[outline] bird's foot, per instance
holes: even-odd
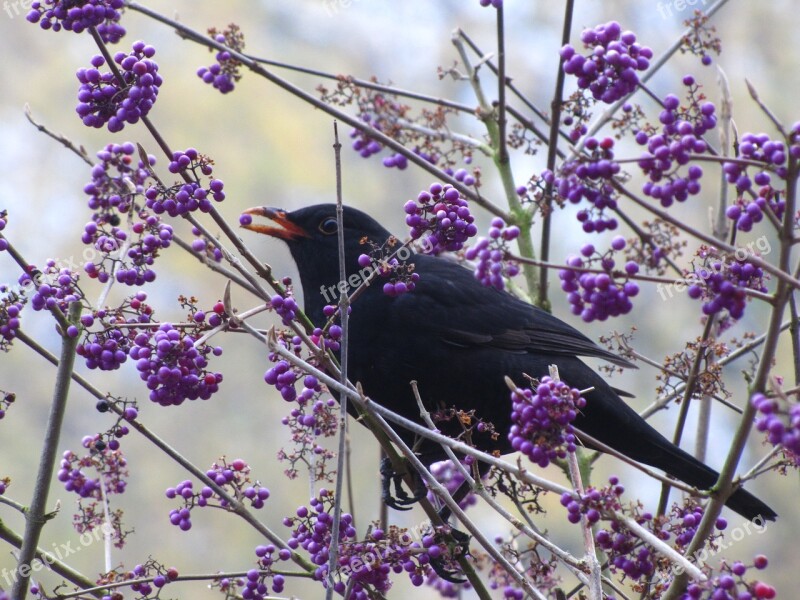
[[[444,541],[447,551],[436,557],[430,559],[430,564],[437,576],[446,581],[453,583],[464,583],[466,580],[461,576],[463,572],[456,566],[457,557],[469,555],[469,544],[471,536],[461,531],[451,527],[447,527],[447,533],[443,535]]]
[[[422,479],[416,471],[412,471],[415,481],[415,485],[412,497],[407,493],[403,487],[403,477],[405,473],[399,473],[395,471],[388,457],[384,457],[381,461],[380,470],[382,481],[382,500],[388,506],[397,510],[409,510],[410,506],[418,502],[427,494],[427,490]],[[394,487],[394,496],[392,493],[392,484]]]

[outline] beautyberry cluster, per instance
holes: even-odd
[[[552,184],[557,197],[572,204],[579,204],[585,200],[592,206],[580,210],[577,214],[578,221],[582,223],[583,230],[588,233],[616,229],[618,225],[617,219],[607,213],[617,208],[618,194],[611,182],[620,173],[620,164],[614,160],[614,139],[609,137],[601,139],[590,137],[584,141],[584,148],[589,152],[589,156],[564,163],[557,174],[547,170],[542,173],[542,180],[548,184]]]
[[[773,445],[781,447],[786,458],[796,467],[800,467],[800,403],[795,402],[791,403],[768,397],[761,393],[755,393],[750,401],[760,414],[755,427],[760,431],[766,433],[768,441]]]
[[[159,589],[178,578],[179,572],[174,567],[166,568],[151,558],[147,563],[137,565],[130,571],[124,574],[124,578],[132,580],[145,579],[145,581],[138,581],[131,584],[131,590],[137,593],[138,597],[143,598],[151,597],[155,590],[153,588]],[[109,595],[108,600],[118,600],[114,597]],[[159,592],[156,592],[156,598]],[[153,581],[149,581],[150,577]],[[106,600],[105,596],[102,600]]]
[[[585,48],[592,51],[586,56],[579,54],[574,47],[568,44],[563,47],[560,53],[563,60],[564,73],[577,77],[578,88],[590,90],[595,100],[610,104],[631,93],[635,90],[639,80],[637,72],[646,70],[653,55],[652,50],[636,42],[636,35],[629,31],[623,32],[619,23],[612,21],[608,23],[584,30],[580,36]]]
[[[56,478],[65,485],[65,489],[78,495],[78,511],[74,516],[73,523],[77,531],[81,533],[91,531],[96,528],[111,525],[116,547],[122,547],[124,540],[121,519],[122,514],[121,510],[105,512],[109,495],[125,493],[128,475],[127,461],[119,447],[113,449],[104,442],[101,435],[97,434],[92,436],[84,436],[82,444],[88,451],[86,455],[80,456],[71,451],[66,451],[63,455]],[[87,474],[87,470],[92,470],[99,476],[94,478]]]
[[[138,213],[138,220],[130,228],[135,240],[129,240],[129,233],[119,227],[91,221],[85,225],[82,241],[93,246],[104,257],[100,263],[87,262],[84,268],[89,277],[96,278],[101,282],[106,282],[112,272],[119,283],[131,286],[142,286],[155,280],[156,274],[152,267],[161,250],[170,246],[173,238],[173,230],[171,226],[161,222],[160,217],[150,214],[143,210]]]
[[[215,55],[216,62],[209,67],[200,67],[196,73],[204,82],[211,85],[223,94],[233,91],[236,82],[241,79],[240,69],[241,63],[232,57],[228,50],[220,50]],[[215,33],[216,29],[208,31],[218,43],[225,44],[236,51],[241,52],[244,48],[244,37],[237,25],[233,24],[222,33]]]
[[[29,267],[29,271],[20,276],[18,283],[24,287],[33,285],[37,286],[30,297],[30,305],[36,312],[44,309],[51,310],[58,307],[62,313],[67,314],[69,303],[81,300],[85,297],[78,284],[79,276],[68,268],[59,268],[53,259],[47,261],[44,271],[40,271],[34,267]],[[77,335],[77,328],[74,333]]]
[[[675,543],[677,547],[684,548],[689,545],[696,534],[704,513],[704,507],[699,504],[693,499],[687,499],[683,505],[674,505],[671,514],[671,521],[665,526],[665,530],[675,537]],[[715,527],[719,532],[727,528],[727,522],[724,518],[720,517],[716,520]],[[663,536],[665,540],[668,536]]]
[[[458,489],[465,480],[461,471],[454,466],[451,460],[446,460],[433,463],[430,467],[430,471],[439,483],[443,484],[451,495]],[[477,498],[475,494],[470,491],[462,500],[459,504],[460,508],[465,509],[477,503]],[[427,495],[429,501],[436,503],[436,497],[430,490]],[[465,465],[467,469],[470,469],[469,465]]]
[[[282,594],[286,580],[283,575],[272,573],[273,567],[276,562],[289,560],[292,554],[290,550],[283,548],[276,552],[277,548],[273,544],[265,545],[260,545],[255,548],[258,568],[250,569],[244,577],[235,581],[238,587],[242,589],[240,597],[252,600],[263,600],[270,595],[270,587],[267,580],[271,580],[272,593],[277,594]],[[219,583],[222,590],[229,591],[230,587],[230,580],[224,580]]]
[[[591,487],[587,488],[583,496],[576,498],[574,493],[564,493],[560,499],[562,506],[566,507],[568,512],[568,520],[572,523],[579,523],[584,514],[590,524],[597,523],[600,519],[602,511],[608,510],[615,511],[621,508],[619,498],[624,492],[624,488],[616,476],[610,476],[609,485],[599,489]]]
[[[496,217],[492,220],[487,239],[481,236],[473,246],[467,249],[464,255],[467,260],[477,260],[474,271],[475,276],[483,285],[501,290],[505,289],[505,279],[516,276],[520,270],[518,263],[506,257],[509,250],[509,243],[519,236],[521,230],[516,226],[508,226],[500,217]]]
[[[290,325],[296,316],[296,312],[299,308],[299,307],[293,296],[288,293],[285,297],[277,294],[272,297],[270,301],[270,305],[281,318],[284,325]]]
[[[639,286],[629,278],[638,272],[639,266],[635,261],[628,261],[625,265],[623,274],[614,271],[615,262],[611,255],[615,251],[622,251],[627,244],[623,237],[617,236],[612,241],[610,251],[602,256],[591,243],[582,246],[581,255],[567,258],[567,264],[570,268],[560,270],[561,288],[567,295],[573,314],[578,315],[586,322],[601,321],[628,313],[632,307],[630,299],[638,294]],[[599,273],[588,272],[587,268],[598,262],[603,271]],[[619,276],[625,277],[623,281],[616,281]]]
[[[207,212],[212,208],[211,199],[220,202],[225,199],[224,184],[220,179],[210,178],[207,189],[199,184],[201,175],[210,176],[213,170],[212,166],[213,162],[210,158],[199,154],[196,149],[190,148],[183,152],[179,151],[174,152],[168,168],[171,173],[186,173],[193,180],[189,183],[179,183],[167,189],[159,184],[148,188],[145,193],[146,206],[158,215],[165,212],[170,216],[174,217],[198,210],[202,212]]]
[[[244,460],[238,458],[228,463],[223,456],[219,463],[215,463],[206,472],[206,476],[222,488],[231,496],[242,502],[249,501],[252,508],[257,509],[263,508],[270,495],[270,491],[257,482],[253,484],[250,477],[250,468]],[[203,486],[199,492],[195,492],[192,480],[184,480],[174,487],[167,488],[165,492],[166,497],[170,499],[182,499],[184,504],[181,508],[172,509],[169,514],[170,523],[187,532],[192,527],[191,516],[191,510],[196,506],[200,507],[213,506],[227,509],[230,505],[227,500],[218,496],[210,486]]]
[[[773,186],[773,177],[784,181],[787,174],[786,161],[789,154],[800,156],[800,146],[794,144],[787,153],[786,145],[781,141],[771,140],[767,134],[758,134],[746,133],[742,138],[740,149],[741,158],[764,163],[764,168],[751,177],[747,172],[748,165],[738,162],[726,162],[723,169],[728,182],[735,185],[738,193],[736,203],[727,208],[726,215],[735,222],[738,230],[749,232],[755,223],[762,221],[764,211],[769,210],[780,220],[785,209],[784,191]],[[748,196],[755,191],[754,199]]]
[[[365,600],[370,597],[368,592],[370,588],[383,595],[391,586],[389,574],[407,572],[414,586],[422,585],[430,560],[443,555],[443,551],[433,535],[423,535],[422,544],[412,541],[406,533],[393,526],[387,531],[375,528],[365,540],[358,541],[351,515],[343,512],[340,520],[337,580],[333,589],[340,594],[351,587],[354,600]],[[284,518],[284,525],[294,528],[287,545],[294,550],[302,548],[308,552],[312,562],[318,566],[315,572],[315,579],[326,581],[333,520],[332,511],[333,502],[332,496],[327,490],[321,489],[318,497],[311,500],[310,507],[302,506],[297,509],[296,517]]]
[[[289,466],[283,473],[290,479],[295,479],[298,474],[298,465],[303,464],[307,465],[314,481],[334,481],[335,471],[328,471],[328,462],[335,458],[336,454],[319,443],[319,438],[335,436],[338,430],[338,420],[337,405],[333,398],[323,399],[317,395],[321,390],[318,386],[314,386],[315,394],[306,400],[312,381],[305,380],[303,390],[298,398],[298,406],[292,408],[289,415],[282,418],[281,423],[289,428],[294,449],[287,452],[283,447],[278,454],[278,460],[289,462]]]
[[[468,238],[477,234],[477,228],[474,224],[474,218],[470,213],[467,202],[455,188],[448,184],[433,183],[427,191],[421,191],[416,200],[410,200],[403,206],[407,215],[406,223],[410,228],[410,237],[416,241],[426,234],[426,245],[430,247],[429,253],[435,255],[448,251],[452,252],[460,250]]]
[[[7,294],[0,301],[0,351],[9,351],[11,343],[16,336],[21,324],[20,315],[24,305],[21,298],[16,294]]]
[[[95,212],[92,218],[93,221],[115,225],[119,225],[119,214],[128,214],[131,210],[136,196],[144,192],[146,181],[150,175],[148,167],[155,165],[156,159],[152,155],[148,155],[148,165],[144,165],[141,160],[134,159],[136,149],[133,143],[125,142],[121,144],[109,144],[97,153],[99,161],[91,170],[92,180],[84,187],[84,191],[89,197],[88,206]]]
[[[109,43],[117,43],[126,32],[119,22],[124,4],[124,0],[34,0],[31,4],[31,9],[26,18],[30,23],[39,23],[41,28],[45,30],[51,29],[57,32],[62,29],[76,33],[80,33],[94,26],[104,42]]]
[[[413,291],[420,278],[419,274],[415,272],[415,264],[408,260],[412,254],[412,250],[406,245],[400,245],[399,241],[392,236],[381,246],[369,240],[365,240],[372,246],[368,254],[360,254],[357,260],[361,269],[359,273],[362,282],[366,282],[376,271],[381,278],[389,280],[382,287],[383,293],[391,297],[395,297]],[[432,250],[432,246],[426,245],[421,251],[428,252]],[[331,307],[331,314],[326,316],[334,315],[334,307]],[[422,240],[427,243],[428,237]]]
[[[692,156],[708,152],[708,146],[701,136],[715,127],[717,122],[714,104],[703,100],[692,76],[686,76],[683,81],[689,88],[689,106],[682,106],[679,97],[671,93],[665,97],[659,119],[663,127],[661,132],[639,130],[635,137],[638,144],[647,146],[647,150],[638,161],[638,165],[650,180],[643,185],[643,193],[659,201],[663,207],[669,207],[676,201],[683,202],[690,196],[698,194],[701,188],[702,168],[695,164],[688,165]]]
[[[571,424],[577,416],[578,412],[585,407],[586,401],[580,394],[579,390],[570,387],[562,381],[556,381],[545,375],[538,384],[535,393],[529,388],[518,388],[511,393],[512,407],[512,424],[508,434],[508,438],[514,450],[522,452],[532,461],[542,467],[546,467],[553,460],[566,457],[566,453],[575,451],[575,435]]]
[[[77,354],[85,359],[87,368],[109,371],[118,369],[127,359],[137,334],[135,324],[149,324],[152,320],[152,308],[144,302],[148,296],[143,292],[139,292],[127,299],[116,309],[99,309],[81,316],[81,323],[86,334],[76,349]],[[96,330],[90,330],[96,323],[101,327]]]
[[[705,315],[716,314],[726,309],[732,319],[739,319],[743,316],[747,300],[746,290],[765,292],[769,291],[764,283],[765,274],[761,268],[739,259],[734,255],[733,260],[728,261],[720,260],[719,254],[715,249],[703,246],[698,251],[698,257],[703,261],[700,268],[689,274],[695,282],[690,285],[687,292],[691,298],[704,300],[702,310]]]
[[[78,91],[78,103],[76,111],[86,126],[97,128],[107,125],[109,132],[117,132],[122,130],[126,123],[134,124],[147,115],[155,102],[160,87],[163,81],[158,72],[158,66],[152,59],[156,49],[140,41],[133,43],[131,54],[121,52],[115,53],[114,60],[118,67],[121,80],[111,71],[103,73],[98,69],[106,63],[104,56],[97,55],[92,58],[90,68],[80,68],[76,75],[81,84]]]
[[[135,344],[130,351],[130,357],[137,362],[137,369],[150,390],[150,400],[163,406],[180,405],[186,400],[209,399],[218,389],[223,377],[221,373],[215,373],[208,370],[208,354],[218,356],[222,354],[222,347],[211,347],[204,344],[199,347],[195,345],[196,338],[190,333],[169,323],[162,323],[154,333],[139,333],[135,339]]]

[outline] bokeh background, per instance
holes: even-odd
[[[138,38],[154,45],[164,83],[151,118],[174,149],[196,147],[216,160],[215,173],[224,180],[228,199],[219,208],[232,223],[247,206],[268,205],[292,208],[333,199],[332,119],[249,72],[230,95],[222,96],[195,76],[196,68],[214,62],[208,50],[178,38],[172,30],[129,10],[122,21],[129,32],[120,45],[125,50]],[[36,119],[94,153],[109,142],[135,141],[157,155],[154,143],[142,126],[128,126],[118,134],[84,128],[75,114],[76,72],[97,52],[89,36],[44,31],[26,21],[24,0],[9,0],[0,4],[0,207],[12,215],[5,233],[30,263],[43,264],[48,257],[83,263],[80,234],[89,215],[82,189],[90,177],[85,163],[28,124],[22,110],[27,103]],[[494,47],[494,13],[474,0],[388,2],[384,0],[221,1],[149,0],[146,5],[198,30],[238,23],[245,32],[248,52],[290,64],[393,82],[398,86],[475,105],[468,83],[438,79],[437,66],[450,67],[456,59],[450,32],[460,26],[488,52]],[[218,341],[226,351],[216,363],[225,376],[221,392],[208,402],[189,402],[178,408],[155,407],[130,363],[112,374],[81,371],[103,390],[140,399],[142,420],[186,457],[204,468],[221,455],[244,458],[273,494],[260,518],[282,532],[281,518],[309,499],[307,479],[287,480],[275,454],[290,441],[279,421],[289,408],[262,379],[268,364],[265,349],[250,337],[231,334]],[[789,124],[800,118],[796,100],[800,93],[796,1],[730,1],[714,19],[724,50],[712,67],[702,67],[695,57],[677,56],[650,84],[659,95],[679,90],[681,75],[695,72],[712,100],[718,100],[717,64],[729,75],[738,131],[774,131],[746,93],[747,77],[781,121]],[[185,574],[249,569],[259,536],[239,520],[217,510],[196,511],[191,532],[181,533],[166,517],[176,503],[164,498],[164,490],[187,476],[134,433],[123,440],[130,467],[129,491],[114,500],[134,529],[124,550],[113,552],[112,565],[132,566],[151,556]],[[0,425],[0,477],[11,476],[10,497],[28,503],[55,375],[54,369],[19,343],[11,353],[0,355],[0,389],[16,392],[18,401]],[[506,1],[508,73],[537,106],[549,107],[556,70],[564,2],[518,2]],[[795,550],[798,525],[796,474],[764,477],[751,485],[782,517],[764,533],[746,536],[722,555],[747,561],[758,551],[773,559],[765,578],[776,585],[782,597],[793,597],[800,560]],[[699,334],[698,304],[682,295],[664,302],[652,288],[643,290],[631,315],[614,322],[579,326],[593,337],[637,327],[636,343],[641,352],[659,360]],[[430,183],[430,176],[412,167],[402,172],[381,167],[379,158],[364,160],[346,147],[343,158],[343,185],[346,202],[371,212],[396,233],[403,235],[402,203]],[[577,1],[573,41],[583,27],[616,18],[659,55],[682,33],[682,21],[709,1]],[[178,294],[195,295],[206,308],[221,297],[224,280],[210,275],[190,256],[173,246],[162,257],[158,280],[146,290],[161,320],[181,319]],[[379,514],[378,445],[356,425],[352,430],[357,514],[361,529]],[[88,395],[73,385],[61,448],[79,451],[81,438],[111,425]],[[79,542],[71,524],[75,498],[56,482],[49,503],[61,509],[44,531],[41,547]],[[615,472],[652,509],[660,486],[611,459],[600,461],[596,482]],[[568,211],[556,216],[554,261],[559,262],[587,240]],[[614,379],[614,384],[637,393],[631,404],[643,409],[654,397],[656,370],[643,368]],[[710,176],[704,194],[673,210],[693,226],[706,229],[717,190]],[[579,529],[568,524],[555,498],[547,498],[553,513],[539,524],[572,551],[580,551]],[[243,236],[280,276],[297,274],[287,252],[278,242]],[[727,411],[717,408],[708,462],[720,466],[736,421]],[[50,317],[25,311],[24,329],[53,351],[59,347]],[[68,563],[91,577],[104,570],[102,544],[94,544],[69,557]],[[514,157],[515,179],[521,184],[544,166],[544,156]],[[730,336],[763,331],[766,312],[754,305]],[[167,597],[216,598],[201,582],[167,590]],[[478,506],[473,513],[490,535],[504,535],[507,527]],[[726,371],[735,403],[747,401],[739,366]],[[485,194],[500,201],[499,185],[488,161],[483,161]],[[393,522],[412,528],[424,518],[421,510],[390,514]],[[0,282],[14,282],[19,274],[9,257],[0,255]],[[286,590],[305,598],[321,597],[319,587],[289,582]],[[283,71],[279,73],[311,92],[322,80]],[[14,563],[9,547],[0,547],[0,586]],[[22,531],[23,517],[0,504],[0,519]],[[481,137],[481,125],[463,117],[453,123],[461,131]],[[674,407],[653,421],[670,434],[677,412]],[[765,450],[753,439],[742,465],[753,465]],[[241,310],[253,306],[255,299],[237,291],[233,300]],[[556,290],[555,313],[576,324]],[[785,347],[775,373],[792,378]],[[389,595],[403,598],[412,588],[400,580]],[[684,438],[685,448],[693,448],[693,420]],[[636,156],[634,147],[623,145],[618,155]],[[423,587],[416,597],[438,597],[435,591]],[[496,96],[492,79],[485,77],[489,98]],[[741,519],[730,513],[731,527],[741,526]],[[129,291],[114,289],[112,299]],[[276,322],[265,316],[262,326]]]

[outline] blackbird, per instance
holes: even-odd
[[[708,489],[717,481],[718,473],[666,439],[635,412],[609,384],[576,356],[597,357],[618,365],[631,366],[627,361],[600,347],[576,329],[552,315],[509,294],[481,284],[469,270],[446,258],[409,252],[403,257],[419,276],[413,291],[397,296],[385,295],[380,276],[355,300],[349,320],[348,378],[361,384],[367,396],[412,421],[422,421],[410,383],[414,379],[428,411],[445,413],[452,408],[474,412],[475,418],[491,423],[498,435],[473,431],[472,442],[486,452],[512,453],[508,435],[511,422],[511,396],[504,377],[508,376],[520,387],[531,385],[524,374],[537,378],[547,375],[549,365],[557,365],[561,379],[571,386],[585,391],[586,406],[573,423],[575,428],[632,459],[658,469],[698,489]],[[335,204],[318,204],[290,212],[275,208],[259,207],[246,210],[249,215],[268,217],[275,225],[251,222],[242,227],[283,240],[297,265],[304,295],[305,311],[314,324],[325,324],[324,306],[337,303],[339,293],[352,293],[370,272],[358,263],[359,255],[368,254],[373,245],[384,246],[392,234],[364,212],[345,206],[343,216],[347,281],[339,282],[338,231]],[[740,487],[727,499],[727,506],[747,519],[775,519],[776,513],[759,499]],[[446,458],[440,446],[424,442],[417,449],[425,466]],[[464,429],[456,418],[436,423],[441,432],[457,437]],[[398,431],[411,445],[415,440],[410,432]]]

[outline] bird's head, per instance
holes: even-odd
[[[339,285],[338,224],[335,204],[319,204],[288,212],[281,209],[266,207],[254,207],[243,212],[253,217],[253,222],[241,225],[243,228],[283,240],[287,245],[298,268],[307,305],[315,300],[310,295],[320,295],[320,289]],[[359,271],[358,258],[359,254],[369,254],[371,247],[366,240],[381,246],[391,235],[386,229],[364,212],[350,207],[343,207],[343,225],[346,272],[349,276]],[[269,219],[262,223],[261,218]]]

